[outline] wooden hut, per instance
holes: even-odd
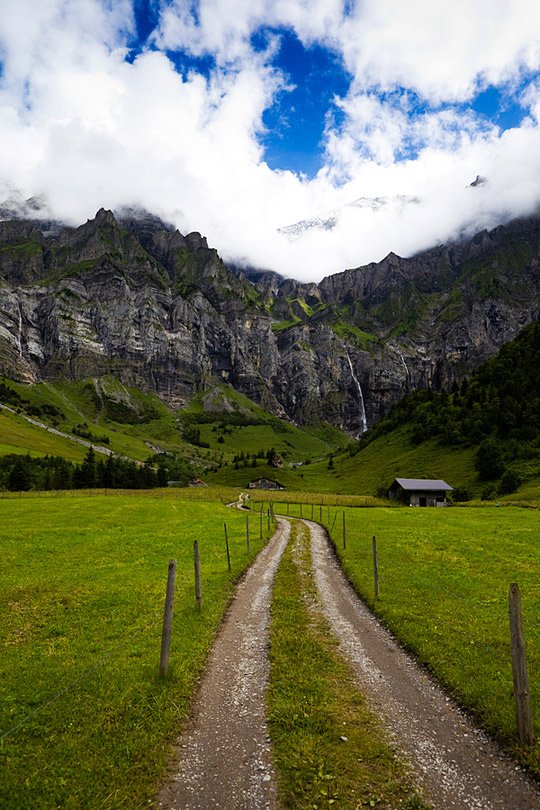
[[[393,482],[388,491],[388,498],[395,500],[399,500],[411,506],[417,506],[424,507],[431,506],[438,507],[447,505],[446,497],[448,492],[454,490],[451,486],[441,479],[418,479],[396,478]]]

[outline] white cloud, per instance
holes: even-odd
[[[533,32],[540,32],[540,6],[530,0],[453,0],[449,2],[422,0],[409,0],[406,4],[396,0],[366,0],[356,5],[356,13],[343,24],[341,40],[346,60],[361,87],[378,86],[387,88],[401,85],[410,88],[434,102],[466,100],[472,96],[478,85],[501,83],[512,80],[521,69],[537,70],[540,65],[540,42]]]
[[[16,187],[26,196],[46,194],[56,215],[79,223],[100,208],[138,203],[174,221],[182,231],[201,230],[226,258],[243,260],[300,278],[315,278],[382,257],[391,250],[406,255],[440,241],[531,211],[540,204],[540,85],[531,83],[520,99],[531,115],[519,128],[503,133],[464,109],[426,106],[415,112],[414,99],[422,95],[433,104],[467,97],[475,86],[489,81],[512,81],[523,69],[539,67],[539,45],[529,34],[540,29],[539,12],[532,3],[459,0],[449,7],[424,1],[366,0],[347,18],[338,0],[239,0],[232,15],[230,0],[202,0],[196,16],[191,2],[162,3],[161,25],[154,42],[165,48],[189,47],[193,54],[213,53],[217,66],[207,78],[193,71],[183,79],[163,52],[148,49],[131,64],[124,57],[135,26],[129,0],[18,0],[18,4],[0,0],[0,46],[4,68],[0,83],[0,180],[8,197]],[[313,180],[266,166],[262,146],[263,114],[288,78],[269,64],[270,54],[253,52],[249,37],[259,26],[291,26],[304,43],[325,42],[340,51],[355,74],[349,94],[339,102],[345,120],[326,129],[325,166]],[[337,224],[332,231],[310,231],[294,243],[276,232],[279,227],[337,210]],[[369,196],[388,199],[378,210],[349,204]],[[489,179],[484,186],[468,187],[478,173]],[[408,89],[379,96],[375,87]],[[404,206],[402,196],[420,198],[420,202]]]
[[[187,0],[164,0],[161,4],[161,24],[156,40],[162,46],[170,49],[185,48],[195,55],[210,53],[216,56],[218,62],[223,64],[245,56],[250,50],[250,36],[261,27],[293,29],[304,44],[310,44],[316,41],[334,42],[337,46],[337,32],[343,16],[342,0],[255,0],[235,0],[234,5],[228,0],[201,0],[197,3]]]

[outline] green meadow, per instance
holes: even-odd
[[[70,461],[81,462],[87,452],[87,448],[69,439],[58,436],[31,424],[22,417],[3,410],[0,413],[0,455],[29,453],[33,456],[58,455]]]
[[[374,495],[381,489],[387,489],[395,477],[442,478],[452,486],[466,486],[474,493],[480,493],[486,484],[479,483],[474,466],[474,451],[471,447],[444,448],[434,439],[419,445],[410,444],[408,429],[400,428],[389,434],[378,437],[360,452],[352,455],[345,450],[336,451],[330,463],[330,457],[293,467],[285,464],[280,470],[260,463],[256,470],[247,465],[236,469],[232,466],[224,466],[216,472],[207,475],[205,479],[212,483],[234,486],[245,486],[250,479],[263,476],[278,480],[287,490],[329,494]]]
[[[537,510],[494,506],[441,509],[382,508],[372,509],[323,509],[322,514],[346,574],[360,595],[398,638],[505,747],[540,775],[540,552],[540,516]],[[509,585],[517,582],[522,594],[524,628],[535,730],[537,742],[531,749],[521,748],[516,741],[516,726],[513,696],[508,608]],[[374,594],[372,536],[377,538],[380,595],[376,601]],[[346,518],[345,549],[343,542],[343,512]],[[276,511],[286,511],[286,506],[275,505]]]
[[[148,807],[165,766],[172,742],[183,723],[215,633],[239,577],[267,537],[267,522],[263,522],[264,538],[261,542],[259,518],[250,515],[251,558],[247,555],[245,514],[225,507],[215,491],[211,502],[202,491],[159,491],[148,493],[85,493],[0,498],[1,531],[0,618],[2,652],[0,678],[0,805],[5,808]],[[162,622],[168,560],[177,559],[176,592],[169,675],[163,680],[158,677]],[[203,599],[200,613],[194,599],[193,540],[199,540]],[[227,522],[233,571],[228,572],[223,523]],[[232,493],[219,492],[223,500]]]
[[[0,804],[5,808],[149,806],[166,764],[170,746],[184,722],[211,643],[239,576],[249,563],[246,545],[246,515],[223,505],[234,500],[238,490],[200,489],[131,492],[14,493],[0,498],[1,532],[0,617],[2,652],[0,678]],[[250,537],[253,556],[268,536],[266,517],[261,523],[258,511],[271,497],[276,512],[321,520],[328,528],[348,578],[370,606],[408,649],[522,762],[540,774],[540,743],[527,750],[516,743],[508,621],[508,590],[511,582],[520,584],[536,735],[540,736],[540,641],[539,516],[536,510],[508,507],[429,509],[390,508],[371,497],[257,492],[251,494]],[[284,705],[305,699],[301,690],[286,691],[287,671],[301,673],[308,688],[311,662],[293,654],[290,629],[303,621],[301,605],[287,602],[287,593],[296,583],[288,554],[278,581],[274,611],[275,622],[283,622],[278,681],[274,685],[274,719],[278,718],[281,751],[288,746]],[[162,617],[168,561],[175,557],[178,563],[170,674],[165,680],[158,677]],[[329,728],[352,719],[355,696],[339,704],[340,663],[330,663],[324,686],[312,681],[308,695],[320,688],[330,703]],[[289,773],[291,791],[303,791],[312,768],[320,789],[346,790],[319,776],[319,753],[299,773]],[[203,605],[199,613],[193,594],[193,540],[201,546]],[[373,598],[372,536],[377,536],[381,596]],[[321,661],[329,654],[324,629],[310,625],[314,638],[304,640],[320,649]],[[223,527],[227,521],[233,570],[228,573]],[[305,738],[299,740],[298,757],[312,744]],[[343,542],[343,513],[346,520],[346,548]]]

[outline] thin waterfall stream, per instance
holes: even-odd
[[[18,304],[18,346],[19,356],[23,357],[23,343],[22,345],[23,337],[23,320],[22,307],[20,301]]]
[[[396,349],[398,355],[405,369],[406,375],[406,384],[407,390],[409,390],[411,378],[410,371],[403,355],[400,351]]]
[[[360,406],[360,421],[361,427],[359,436],[360,435],[368,430],[364,399],[364,398],[360,382],[356,376],[350,356],[347,350],[347,357],[351,373],[352,378],[356,385],[359,394]]]

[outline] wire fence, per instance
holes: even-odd
[[[514,680],[513,691],[521,742],[532,742],[532,719],[528,720],[531,730],[522,734],[519,712],[520,695],[533,693],[535,699],[540,700],[540,694],[535,671],[532,691],[527,680],[516,685],[516,669],[526,672],[524,641],[520,644],[511,632],[513,609],[509,594],[511,575],[505,586],[498,580],[496,585],[482,570],[473,570],[468,574],[441,557],[438,564],[428,569],[424,560],[420,566],[411,558],[398,559],[389,533],[379,539],[365,531],[358,531],[358,520],[349,527],[344,509],[321,501],[316,503],[284,501],[275,504],[275,510],[292,518],[312,519],[326,527],[347,574],[364,600],[395,632],[396,636],[417,650],[428,666],[432,655],[458,657],[454,669],[474,670],[476,660],[483,673],[491,671],[493,680]],[[529,598],[535,605],[540,599],[540,582],[537,577],[537,588],[529,580],[525,596],[526,609],[525,624],[527,645],[532,651],[532,662],[540,661],[540,625],[528,605]],[[424,634],[432,636],[431,642],[417,639],[423,633],[411,633],[406,626],[414,614]],[[506,703],[506,724],[511,726],[512,705]],[[516,559],[516,574],[519,578],[520,561]],[[447,671],[435,665],[437,672]],[[489,691],[490,685],[486,682],[484,690]],[[515,657],[520,656],[520,660],[516,665]]]

